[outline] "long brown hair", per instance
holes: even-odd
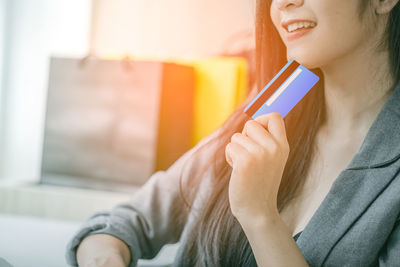
[[[225,160],[225,147],[230,141],[231,136],[236,132],[241,132],[248,118],[243,111],[253,98],[264,86],[286,63],[286,49],[273,25],[269,15],[271,0],[257,0],[256,13],[256,84],[250,92],[248,97],[223,124],[218,135],[203,145],[197,152],[198,153],[205,148],[214,147],[213,154],[208,163],[196,176],[189,179],[183,191],[181,184],[181,194],[190,211],[200,182],[205,172],[211,168],[213,172],[211,191],[209,197],[201,209],[190,232],[186,245],[183,249],[183,261],[180,266],[208,266],[212,267],[229,266],[257,266],[249,243],[239,223],[231,212],[228,197],[228,188],[230,176],[232,170]],[[313,71],[322,79],[307,94],[284,119],[290,148],[290,153],[284,171],[278,194],[278,208],[279,212],[286,204],[295,197],[302,185],[315,151],[314,146],[314,140],[319,126],[324,122],[325,116],[324,112],[325,108],[323,84],[323,77],[319,68]],[[399,80],[400,58],[399,54],[400,38],[399,30],[400,26],[400,8],[399,3],[391,12],[387,33],[388,45],[391,58],[391,69],[397,80]],[[361,0],[363,6],[368,0]],[[187,192],[188,197],[186,199],[183,192]]]

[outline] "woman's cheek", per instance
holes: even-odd
[[[280,21],[279,12],[278,12],[276,7],[274,3],[272,3],[270,9],[270,15],[271,21],[272,21],[275,28],[279,33],[282,37],[280,30]]]

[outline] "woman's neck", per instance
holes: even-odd
[[[326,116],[325,127],[332,137],[342,138],[343,136],[354,135],[355,137],[360,135],[364,136],[384,104],[386,102],[393,90],[394,80],[391,74],[389,64],[389,55],[387,51],[377,53],[376,49],[364,48],[337,60],[321,68],[324,75],[324,80],[326,111]]]

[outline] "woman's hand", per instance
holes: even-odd
[[[256,219],[268,217],[279,216],[277,205],[277,196],[284,168],[286,164],[290,150],[286,135],[285,125],[282,116],[278,113],[270,113],[257,117],[256,119],[247,121],[241,134],[236,132],[231,138],[231,142],[226,147],[225,153],[228,164],[233,168],[229,184],[229,198],[231,210],[234,216],[238,219],[241,224],[246,223],[251,223]]]
[[[130,259],[130,253],[129,249],[125,243],[117,238],[107,234],[93,234],[84,238],[79,246],[77,250],[77,257],[78,265],[84,267],[104,267],[108,266],[119,267],[124,267],[129,265]]]

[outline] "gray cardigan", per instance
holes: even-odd
[[[313,216],[296,242],[310,266],[400,266],[400,95],[400,83],[381,110],[369,130],[358,152],[334,182],[329,192]],[[82,239],[89,234],[98,233],[107,233],[124,241],[130,248],[132,259],[130,266],[136,266],[138,258],[148,259],[154,258],[164,244],[179,242],[184,245],[189,230],[196,216],[194,212],[186,213],[179,189],[179,179],[181,175],[184,182],[203,167],[215,148],[207,145],[194,160],[190,156],[207,142],[218,134],[218,129],[181,157],[167,170],[154,173],[149,179],[146,184],[133,194],[130,200],[117,206],[109,212],[98,213],[89,218],[68,244],[66,255],[68,264],[76,265],[76,249]],[[208,172],[203,178],[194,203],[195,210],[200,207],[210,191],[211,172]],[[173,266],[179,266],[180,259],[184,256],[179,249]]]

